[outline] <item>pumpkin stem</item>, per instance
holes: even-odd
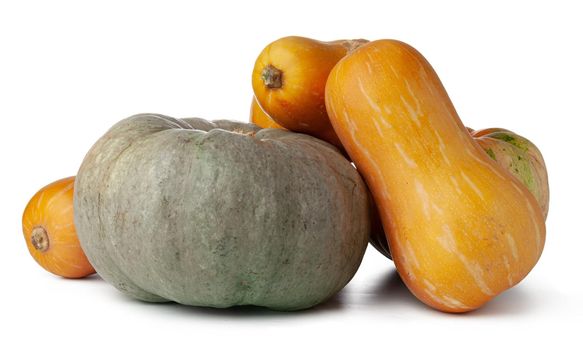
[[[267,65],[263,70],[261,74],[261,78],[263,81],[266,87],[271,88],[281,88],[282,84],[283,72],[277,68],[272,65]]]
[[[38,226],[33,228],[31,236],[31,242],[35,249],[36,249],[42,252],[48,250],[49,246],[49,237],[47,232],[44,227],[40,226]]]

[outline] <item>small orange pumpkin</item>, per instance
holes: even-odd
[[[96,272],[85,255],[78,240],[74,224],[73,205],[73,198],[75,177],[68,177],[49,184],[37,192],[31,199],[25,209],[22,219],[22,224],[24,236],[28,249],[33,258],[46,270],[60,276],[68,278],[83,278]]]

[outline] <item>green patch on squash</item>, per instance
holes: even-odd
[[[494,160],[496,160],[496,156],[494,152],[491,148],[489,148],[485,150],[488,155]]]
[[[504,132],[495,132],[490,135],[489,136],[496,139],[506,142],[517,147],[522,150],[527,151],[528,151],[528,141],[524,140],[516,135],[512,135],[508,133]]]

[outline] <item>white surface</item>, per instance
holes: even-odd
[[[380,1],[290,2],[278,6],[275,1],[197,4],[193,1],[100,1],[89,5],[76,1],[21,1],[0,1],[0,98],[2,170],[0,267],[2,275],[0,345],[2,349],[41,345],[45,348],[117,348],[126,344],[133,348],[216,347],[297,348],[301,346],[402,348],[419,347],[477,348],[543,346],[582,348],[580,329],[583,324],[583,290],[581,254],[583,231],[581,227],[580,142],[583,63],[581,11],[569,3],[557,1],[544,5],[534,2],[452,2]],[[21,232],[20,221],[24,206],[37,189],[52,181],[75,173],[84,155],[94,141],[119,119],[140,112],[157,112],[177,117],[195,116],[246,120],[252,95],[250,76],[255,57],[266,44],[284,35],[301,35],[326,40],[341,38],[398,38],[418,48],[435,67],[466,125],[476,128],[505,127],[531,138],[543,151],[551,178],[551,207],[547,225],[547,244],[539,264],[525,280],[478,311],[463,315],[448,315],[431,310],[415,300],[397,278],[392,264],[369,248],[360,271],[338,297],[314,310],[292,314],[253,309],[217,310],[141,303],[128,299],[97,277],[84,280],[67,280],[45,273],[28,255]]]

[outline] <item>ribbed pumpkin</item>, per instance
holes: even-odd
[[[171,301],[191,305],[222,307],[248,304],[283,310],[294,310],[308,308],[328,299],[346,285],[358,268],[366,247],[370,225],[368,192],[357,171],[335,148],[310,136],[277,129],[261,129],[251,124],[225,121],[210,122],[200,119],[176,119],[160,115],[146,114],[128,118],[118,123],[99,139],[86,156],[78,173],[75,188],[75,220],[80,240],[89,260],[104,279],[132,297],[153,302]]]

